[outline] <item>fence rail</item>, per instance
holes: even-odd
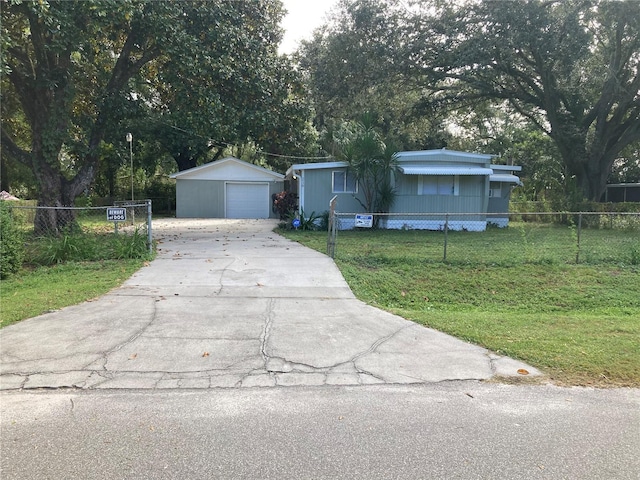
[[[473,264],[574,263],[640,265],[640,213],[544,212],[497,214],[435,213],[413,214],[375,214],[372,228],[356,228],[356,213],[333,212],[329,224],[337,226],[329,231],[327,244],[333,247],[326,252],[334,258],[349,255],[384,256],[386,250],[395,249],[400,243],[421,261],[440,261]]]
[[[149,253],[152,249],[152,209],[151,200],[135,200],[131,201],[114,202],[115,205],[95,207],[48,207],[5,204],[11,211],[14,222],[20,225],[22,232],[38,237],[59,235],[64,227],[79,228],[86,233],[93,232],[104,233],[112,229],[116,234],[120,232],[142,231],[146,236]]]

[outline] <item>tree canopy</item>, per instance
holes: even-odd
[[[452,112],[470,112],[492,102],[516,118],[524,118],[552,139],[565,167],[566,181],[575,183],[584,198],[598,201],[614,164],[640,140],[640,18],[637,1],[574,0],[470,1],[436,0],[405,2],[394,0],[343,0],[332,22],[317,32],[313,40],[301,49],[301,65],[307,69],[317,103],[338,112],[357,111],[363,103],[375,108],[384,96],[380,92],[389,92],[406,102],[396,118],[436,120],[435,127]],[[425,140],[424,148],[432,147]]]
[[[471,104],[478,98],[506,101],[513,112],[525,117],[552,138],[570,174],[584,197],[590,200],[599,200],[613,164],[626,147],[640,140],[640,19],[637,2],[585,0],[550,1],[530,0],[518,2],[491,1],[456,3],[435,2],[429,15],[414,16],[414,28],[404,31],[410,47],[404,55],[407,71],[422,78],[424,86],[436,84],[436,100],[449,105]]]
[[[214,145],[251,142],[280,149],[307,148],[307,141],[297,133],[309,136],[309,129],[301,128],[309,119],[309,108],[305,103],[301,84],[287,60],[276,53],[281,34],[279,23],[283,14],[282,3],[278,0],[243,2],[228,0],[190,1],[156,1],[110,0],[37,2],[13,0],[2,4],[2,152],[12,160],[23,163],[31,169],[39,186],[39,206],[72,206],[76,197],[91,186],[101,162],[101,147],[107,137],[117,135],[121,138],[134,121],[145,123],[177,161],[189,166]],[[61,229],[71,220],[53,210],[39,211],[36,223],[49,230]],[[166,134],[170,127],[178,127],[172,136]]]
[[[364,115],[374,119],[383,136],[404,149],[427,148],[440,148],[446,144],[440,117],[434,114],[425,115],[416,108],[421,99],[421,89],[414,79],[403,73],[398,53],[403,45],[403,38],[400,33],[407,20],[403,2],[399,0],[342,0],[337,5],[327,23],[315,31],[311,40],[303,42],[297,54],[297,59],[308,83],[315,110],[315,124],[321,134],[325,149],[332,151],[331,143],[333,133],[341,121],[357,121]]]

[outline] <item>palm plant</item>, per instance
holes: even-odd
[[[342,157],[348,164],[348,170],[357,181],[364,200],[356,198],[366,212],[383,213],[388,211],[395,201],[395,190],[392,183],[392,176],[397,168],[397,158],[394,149],[390,146],[386,145],[382,138],[372,126],[365,123],[360,123],[355,136],[344,145],[342,152]]]

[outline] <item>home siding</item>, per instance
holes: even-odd
[[[176,179],[176,217],[181,218],[225,218],[224,202],[225,182],[213,180]]]
[[[494,190],[499,187],[500,191],[500,196],[490,197],[488,201],[488,213],[507,213],[509,209],[509,206],[511,190],[512,185],[505,183],[491,182],[491,186]]]
[[[225,187],[226,181],[220,180],[177,179],[176,188],[176,217],[181,218],[225,218]],[[271,199],[273,194],[283,191],[284,187],[284,181],[272,181],[268,183],[269,185],[269,213],[270,217],[275,219],[279,218],[277,213],[273,212]],[[254,182],[257,183],[266,183],[268,182]]]
[[[496,196],[488,198],[488,209],[487,222],[492,224],[501,228],[507,227],[509,222],[509,213],[508,215],[512,184],[500,182],[491,182],[491,187],[495,192],[495,189],[500,188],[500,196]]]
[[[308,217],[312,213],[321,214],[329,209],[329,202],[332,197],[337,196],[337,210],[340,212],[363,212],[363,208],[353,196],[351,193],[332,193],[332,172],[341,170],[339,167],[334,169],[328,169],[308,170],[304,172],[305,191],[304,206],[304,212]],[[361,193],[357,195],[361,198]]]
[[[452,229],[480,231],[486,229],[488,214],[493,208],[506,211],[511,184],[502,187],[500,198],[489,199],[490,177],[504,176],[508,182],[519,183],[518,178],[504,172],[519,171],[520,167],[496,166],[490,165],[494,155],[444,150],[397,152],[398,168],[391,179],[396,193],[395,201],[389,210],[390,215],[379,214],[378,225],[384,228]],[[356,199],[351,193],[332,193],[332,171],[346,171],[346,162],[325,162],[327,163],[293,165],[287,174],[300,182],[300,202],[307,214],[325,212],[329,207],[329,201],[332,197],[337,196],[337,212],[342,213],[376,213],[364,212],[361,192]],[[436,188],[432,183],[426,188],[421,188],[426,182],[442,176],[455,178],[455,190],[450,192],[446,183],[439,182]],[[353,228],[356,222],[342,217],[339,228]],[[503,214],[496,215],[502,224]],[[421,191],[434,193],[424,195]]]
[[[486,212],[488,201],[487,189],[488,181],[486,176],[459,176],[459,195],[418,195],[419,175],[397,175],[396,180],[396,190],[397,194],[395,202],[391,210],[392,213],[405,213],[409,212],[424,213],[479,213]]]

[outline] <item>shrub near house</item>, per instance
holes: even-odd
[[[291,192],[283,191],[272,195],[273,207],[274,213],[278,213],[280,220],[285,220],[289,218],[292,214],[296,213],[298,200],[297,195]]]
[[[24,248],[22,236],[14,221],[11,209],[6,205],[4,201],[0,201],[0,278],[6,278],[15,273],[21,268],[24,256]]]

